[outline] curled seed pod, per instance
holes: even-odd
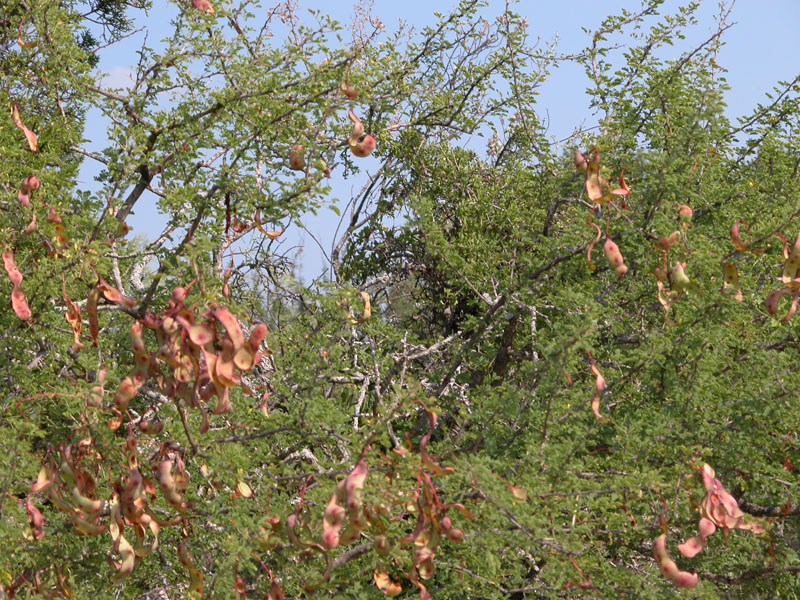
[[[786,259],[782,276],[782,280],[785,285],[794,285],[797,277],[798,268],[800,268],[800,230],[790,251],[788,251],[788,242],[784,251]]]
[[[672,581],[676,587],[683,588],[692,588],[697,584],[698,576],[689,572],[679,570],[675,561],[671,559],[666,548],[666,535],[662,534],[654,540],[653,547],[653,553],[663,575]]]
[[[361,138],[359,142],[355,146],[351,146],[351,151],[355,156],[363,158],[368,156],[376,149],[376,141],[372,136],[367,134]]]
[[[37,135],[27,127],[23,122],[20,115],[18,103],[16,99],[14,99],[11,110],[12,119],[15,124],[24,134],[30,149],[33,153],[37,151]]]
[[[2,257],[5,269],[12,284],[11,301],[13,310],[18,318],[23,321],[31,318],[32,313],[21,285],[23,278],[22,274],[16,266],[13,253],[10,249],[2,253]]]
[[[781,298],[785,295],[791,293],[788,288],[779,288],[770,293],[767,297],[765,302],[767,311],[768,313],[773,315],[778,313],[779,308],[779,303]]]
[[[163,429],[164,424],[160,421],[147,420],[143,419],[138,422],[138,427],[142,433],[152,435],[160,433]]]
[[[589,226],[594,228],[597,232],[595,238],[587,245],[586,254],[587,261],[588,267],[590,271],[594,271],[596,267],[591,260],[591,255],[594,247],[599,240],[602,235],[602,232],[599,226],[594,223],[589,222]]]
[[[703,517],[699,520],[698,529],[700,535],[689,538],[683,543],[678,545],[678,549],[685,557],[692,558],[706,547],[706,538],[714,533],[716,529],[716,525],[710,520]]]
[[[674,266],[670,273],[670,280],[673,291],[681,293],[696,289],[696,285],[689,279],[684,270],[685,266],[685,262],[677,262]]]
[[[189,592],[192,597],[202,596],[204,587],[203,580],[203,573],[198,569],[188,548],[184,540],[178,546],[178,552],[179,562],[189,571],[190,579],[190,585]]]
[[[392,597],[398,596],[402,591],[402,587],[399,581],[392,579],[383,567],[375,568],[373,575],[374,584],[387,596]]]
[[[46,466],[42,466],[39,472],[37,477],[37,481],[32,485],[31,489],[31,493],[36,493],[45,489],[49,488],[52,483],[53,479],[53,475],[50,469]]]
[[[607,386],[604,377],[598,368],[592,356],[587,352],[590,362],[590,369],[595,376],[595,391],[590,400],[590,406],[598,422],[608,422],[611,420],[600,413],[600,402]]]
[[[370,135],[365,135],[363,124],[355,114],[351,108],[348,112],[348,117],[353,123],[353,129],[349,137],[348,141],[351,151],[354,155],[362,158],[368,156],[374,151],[376,144],[375,139]]]
[[[314,166],[315,168],[323,173],[325,177],[330,178],[331,176],[331,172],[329,168],[324,160],[320,158],[315,161]]]
[[[32,175],[24,179],[19,188],[17,197],[19,204],[25,207],[31,207],[30,198],[30,194],[40,186],[40,182],[36,176]]]
[[[758,254],[764,251],[764,248],[754,250],[747,245],[742,239],[739,232],[739,223],[744,224],[747,229],[747,224],[742,221],[737,221],[731,226],[730,233],[730,238],[735,249],[741,251],[751,252],[755,254]]]
[[[168,503],[181,512],[184,511],[186,507],[182,498],[178,491],[175,480],[172,474],[173,462],[170,460],[164,460],[159,465],[157,472],[157,477],[161,491]]]
[[[354,317],[351,312],[348,315],[348,320],[350,324],[355,325],[362,324],[369,320],[371,316],[371,305],[370,296],[366,291],[362,291],[358,293],[361,297],[364,304],[364,307],[361,318]]]
[[[35,507],[29,497],[26,500],[26,508],[33,537],[34,540],[41,540],[45,535],[43,528],[44,522],[44,518],[40,511]]]

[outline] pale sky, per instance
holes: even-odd
[[[726,98],[729,118],[749,113],[757,103],[766,101],[764,94],[780,81],[792,80],[800,71],[800,0],[736,0],[730,20],[738,23],[724,34],[725,45],[717,62],[727,70],[726,77],[731,88]],[[594,31],[605,16],[625,8],[633,12],[640,8],[640,2],[633,0],[606,2],[599,0],[521,0],[511,8],[528,19],[531,41],[538,37],[546,44],[558,36],[558,48],[562,53],[577,52],[589,43],[589,36],[582,31],[582,26]],[[552,70],[549,80],[541,89],[538,105],[541,117],[548,119],[550,135],[560,140],[583,122],[591,124],[593,120],[587,109],[586,76],[577,64]],[[393,30],[399,18],[419,28],[434,22],[433,12],[447,13],[454,4],[453,0],[374,0],[371,12],[381,19],[388,30]],[[140,34],[101,52],[100,69],[117,85],[123,84],[136,58],[135,50],[144,37]],[[715,30],[714,16],[720,12],[716,1],[701,0],[699,23],[687,30],[687,38],[675,50],[675,56],[704,40]],[[136,22],[137,27],[145,26],[150,29],[149,46],[169,34],[169,21],[177,8],[164,0],[154,0],[149,19]],[[167,219],[147,206],[143,197],[129,221],[135,233],[153,239]],[[291,242],[304,246],[302,257],[304,278],[308,282],[319,273],[324,263],[321,250],[309,236],[295,229]],[[349,0],[298,0],[299,8],[320,9],[346,25],[351,21],[354,3]],[[338,218],[330,211],[323,208],[318,216],[305,219],[304,223],[329,251]],[[89,118],[85,136],[97,143],[106,139],[100,118]],[[334,180],[332,196],[348,199],[351,191],[358,188],[356,183],[339,181]],[[88,159],[81,177],[83,186],[97,188],[92,180],[98,169]],[[490,0],[482,12],[487,18],[495,16],[505,8],[505,0]],[[673,13],[681,3],[668,0],[662,5],[661,13]],[[89,149],[99,149],[99,144],[87,143]]]

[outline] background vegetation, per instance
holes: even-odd
[[[164,49],[141,48],[131,87],[109,90],[93,78],[94,57],[131,28],[124,15],[145,9],[144,3],[27,1],[1,3],[0,237],[4,255],[0,310],[0,597],[134,598],[160,587],[169,597],[494,598],[795,598],[800,585],[797,488],[800,457],[796,320],[798,247],[798,79],[778,85],[767,103],[736,124],[724,117],[725,78],[715,59],[728,25],[724,9],[712,34],[672,61],[662,57],[692,21],[695,5],[663,15],[656,0],[600,23],[582,54],[566,57],[528,43],[525,22],[509,10],[486,22],[468,0],[423,30],[388,32],[368,15],[356,24],[350,44],[334,21],[305,25],[291,7],[185,1]],[[304,287],[278,241],[294,219],[331,203],[326,169],[364,185],[349,199],[326,281]],[[584,64],[598,122],[558,144],[547,136],[536,105],[537,90],[559,60]],[[169,223],[152,243],[129,236],[125,219],[142,202],[156,202]],[[84,130],[89,109],[100,109],[110,124],[103,152],[86,151]],[[676,545],[696,534],[701,514],[721,528],[695,558],[683,557]],[[350,151],[361,137],[346,114],[350,108],[377,142],[369,160]],[[93,192],[77,183],[78,168],[87,159],[104,165]],[[679,590],[677,569],[698,574],[696,586]],[[675,567],[657,549],[663,533]],[[594,193],[603,176],[616,193]],[[278,22],[290,32],[282,40],[271,35]],[[486,148],[465,141],[484,134]]]

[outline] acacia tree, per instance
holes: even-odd
[[[173,33],[159,50],[142,46],[132,86],[106,90],[92,74],[80,6],[29,1],[3,19],[4,121],[0,130],[4,280],[0,491],[3,597],[134,597],[160,586],[171,597],[371,597],[470,598],[787,596],[797,589],[797,337],[791,326],[798,299],[797,155],[798,81],[788,82],[737,125],[723,116],[726,83],[714,60],[728,25],[723,11],[716,32],[671,62],[658,57],[691,24],[693,7],[659,17],[657,1],[598,24],[584,53],[572,58],[527,46],[525,21],[508,11],[487,22],[469,0],[416,35],[363,17],[344,46],[337,25],[320,15],[314,27],[303,24],[291,6],[226,5],[195,0],[179,4]],[[281,254],[282,229],[329,202],[329,174],[364,182],[350,202],[330,262],[331,280],[306,288],[293,281],[291,258]],[[558,145],[548,138],[536,108],[536,89],[561,59],[584,63],[599,125]],[[152,243],[131,239],[125,219],[144,202],[157,202],[167,226]],[[88,110],[101,110],[109,121],[107,149],[90,153],[82,140]],[[102,162],[98,190],[84,190],[76,175],[82,160]],[[636,28],[639,45],[611,44]],[[476,132],[490,137],[485,149],[466,141]],[[289,31],[280,44],[272,34],[278,22]]]

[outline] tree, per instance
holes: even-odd
[[[509,11],[488,22],[468,0],[416,36],[404,29],[387,35],[378,20],[360,19],[351,45],[339,42],[339,26],[319,14],[317,26],[304,25],[289,4],[268,10],[195,0],[184,2],[163,50],[143,47],[132,87],[107,90],[92,77],[83,18],[74,4],[30,1],[4,25],[4,70],[0,223],[3,238],[2,369],[0,484],[3,597],[133,598],[162,585],[171,597],[471,597],[789,597],[798,588],[796,474],[799,447],[794,316],[798,300],[797,156],[798,80],[786,83],[737,125],[723,115],[726,81],[714,62],[728,22],[673,62],[658,57],[691,23],[694,6],[661,17],[656,1],[598,24],[584,53],[574,58],[528,46],[524,21]],[[328,203],[330,173],[356,178],[365,185],[351,200],[331,262],[331,280],[303,287],[280,249],[281,232],[297,217]],[[536,89],[561,59],[584,63],[599,125],[560,146],[547,137],[536,109]],[[154,200],[170,222],[154,242],[131,240],[126,221],[135,206]],[[94,107],[109,118],[108,147],[99,154],[84,149],[85,114]],[[83,159],[103,163],[97,192],[83,189],[76,176]],[[639,44],[618,48],[606,40],[639,29]],[[271,34],[279,20],[290,32],[280,46]],[[467,139],[476,133],[490,137],[485,150]]]

